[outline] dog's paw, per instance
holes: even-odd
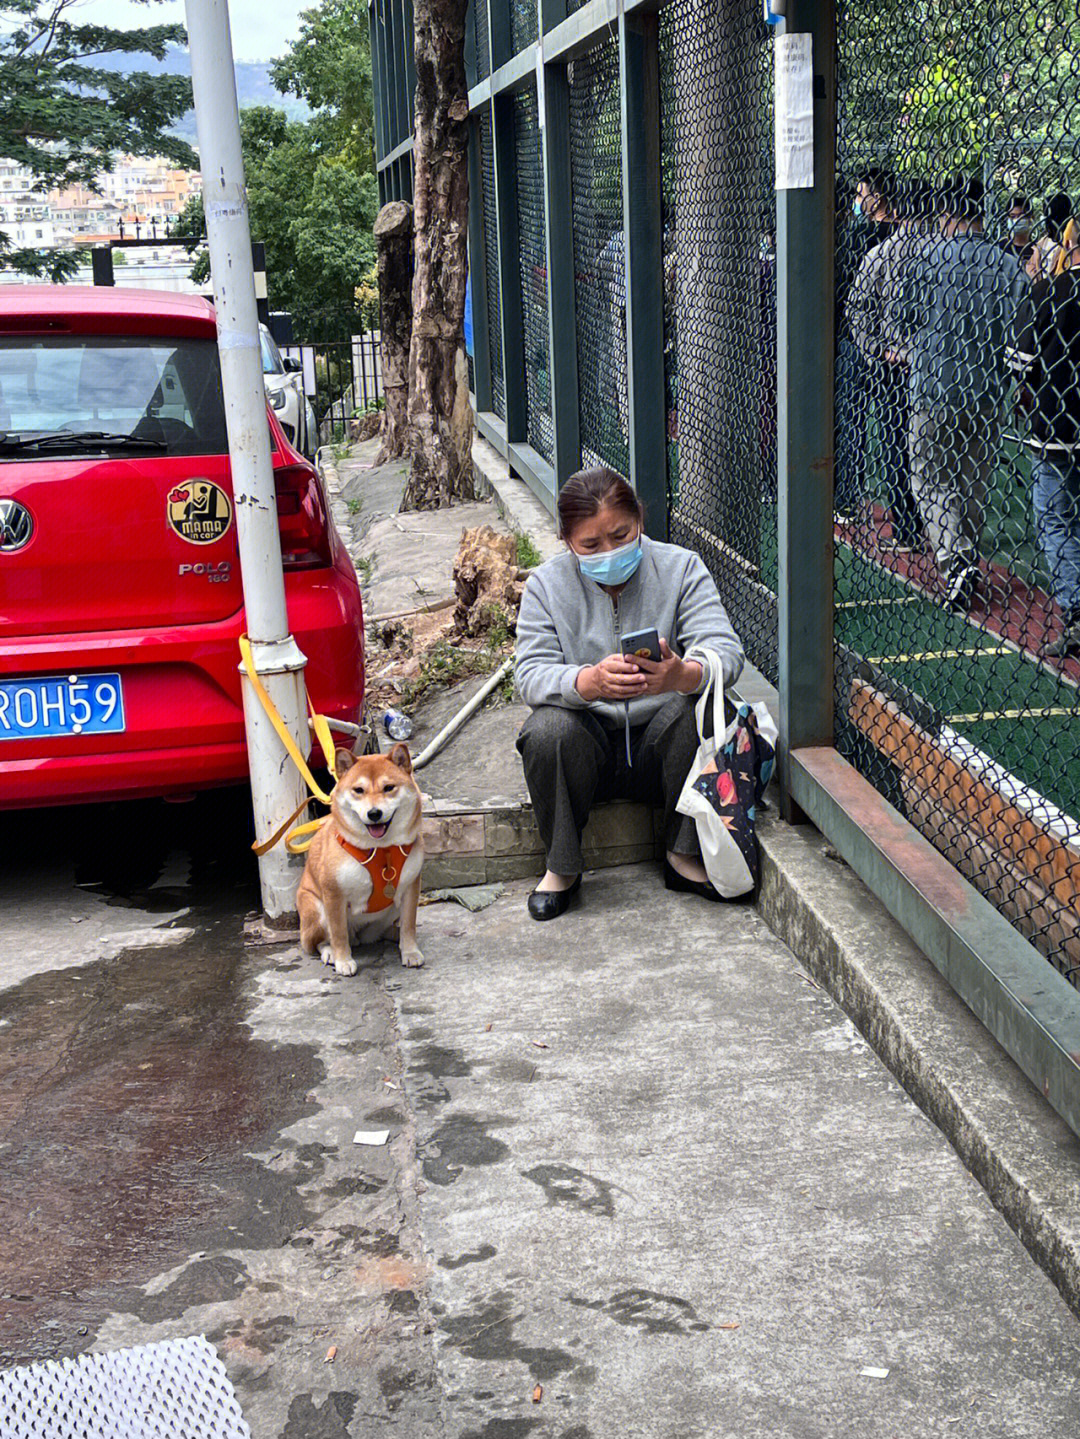
[[[410,947],[402,947],[401,952],[401,961],[404,966],[416,968],[422,967],[424,963],[424,956],[418,947],[415,944]]]
[[[327,942],[319,945],[318,950],[318,956],[324,964],[328,965],[333,963],[333,955],[331,945]]]
[[[339,975],[348,976],[352,976],[356,974],[358,970],[358,964],[355,958],[351,957],[343,959],[336,959],[333,961],[335,970]]]

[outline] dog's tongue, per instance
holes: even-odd
[[[375,838],[380,838],[385,835],[389,827],[389,823],[382,823],[378,824],[368,824],[369,833]]]

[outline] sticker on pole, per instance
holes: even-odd
[[[181,539],[193,544],[211,544],[222,538],[229,530],[232,520],[232,506],[229,496],[220,486],[208,480],[196,478],[175,486],[168,492],[167,513],[169,526]]]
[[[778,36],[774,44],[775,108],[775,140],[776,190],[814,188],[814,134],[812,37],[808,32]]]

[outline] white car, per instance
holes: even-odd
[[[277,345],[266,326],[260,325],[262,365],[267,398],[287,438],[293,446],[309,459],[313,458],[318,442],[315,415],[303,387],[301,360],[282,357]]]

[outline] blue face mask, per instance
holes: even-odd
[[[640,534],[634,540],[615,549],[596,555],[577,555],[578,564],[583,575],[599,584],[611,586],[623,584],[629,580],[637,570],[642,557]]]

